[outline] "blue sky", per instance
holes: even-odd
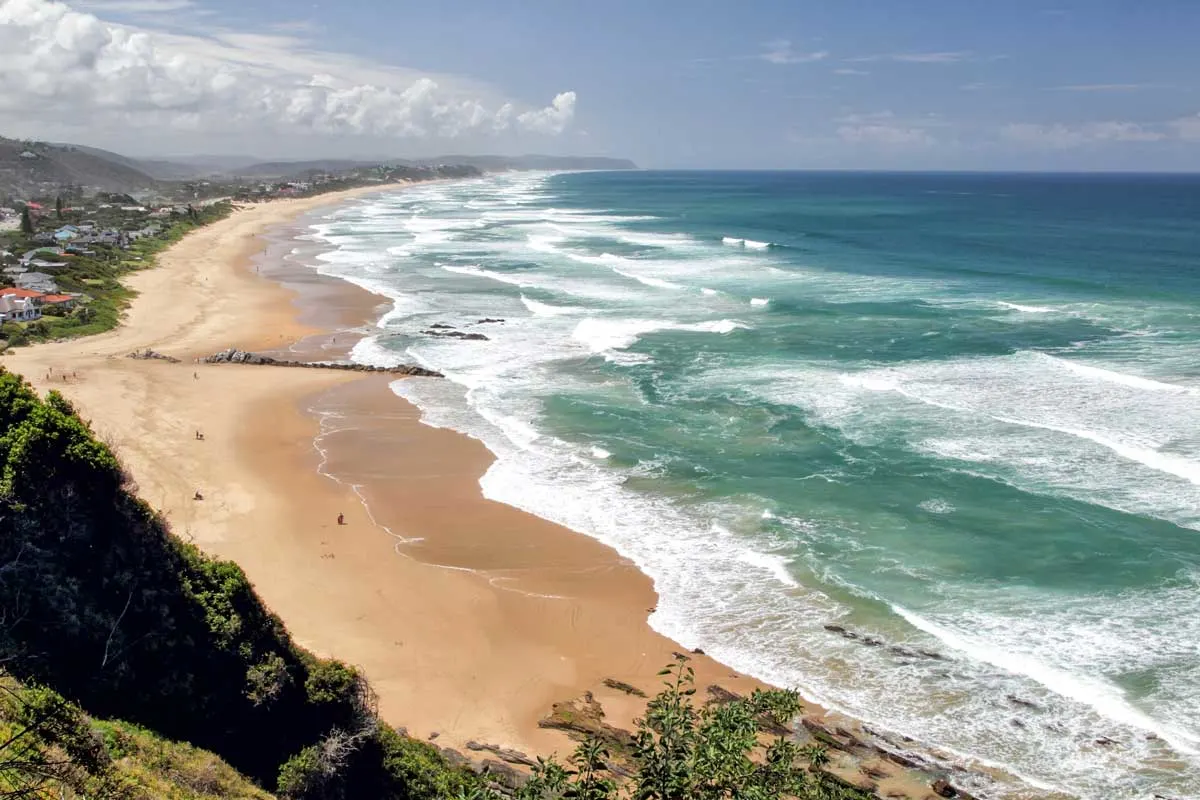
[[[627,156],[650,167],[1200,170],[1200,3],[1195,0],[988,2],[937,0],[811,0],[611,2],[444,0],[434,2],[229,0],[0,0],[0,49],[21,56],[0,67],[0,93],[21,93],[23,74],[53,72],[33,98],[0,99],[0,133],[71,139],[140,153],[235,152],[280,157],[426,155],[448,152],[544,152]],[[64,53],[78,55],[70,70],[61,70]]]

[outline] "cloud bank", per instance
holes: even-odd
[[[186,36],[117,25],[53,0],[0,0],[0,114],[51,125],[86,119],[89,125],[136,124],[141,137],[150,129],[245,131],[423,139],[506,132],[554,135],[562,133],[574,119],[576,93],[563,91],[546,108],[523,108],[485,88],[454,79],[422,74],[308,49],[305,41],[289,36],[218,32],[210,36]],[[118,0],[112,7],[159,10],[180,0]]]

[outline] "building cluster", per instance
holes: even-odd
[[[44,309],[54,307],[69,309],[73,307],[79,298],[73,295],[49,293],[17,287],[19,288],[0,288],[0,323],[33,321],[41,318]]]

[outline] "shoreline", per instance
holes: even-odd
[[[139,494],[169,517],[176,534],[242,566],[269,608],[278,613],[301,645],[361,666],[380,697],[381,716],[417,736],[462,749],[471,738],[540,755],[568,755],[574,743],[536,724],[555,704],[593,693],[611,725],[628,729],[645,702],[603,684],[605,678],[655,693],[658,671],[680,646],[650,629],[646,616],[657,602],[651,581],[626,559],[596,540],[483,497],[478,480],[495,457],[476,439],[420,423],[420,411],[389,389],[392,378],[320,371],[140,362],[123,355],[148,346],[187,360],[226,348],[328,352],[346,347],[346,331],[373,324],[387,299],[335,277],[290,270],[265,242],[306,213],[362,195],[400,189],[392,185],[250,207],[196,232],[160,255],[158,268],[134,274],[129,284],[139,292],[120,328],[98,336],[23,349],[0,359],[40,389],[61,389],[111,444],[139,483]],[[864,765],[883,777],[870,781],[883,796],[924,797],[930,782],[879,758],[866,765],[831,750],[842,776],[854,778]],[[698,689],[716,685],[742,694],[762,685],[701,654],[694,655]],[[852,722],[807,703],[806,718],[862,733]],[[48,368],[80,376],[60,383],[49,377]],[[346,513],[348,526],[335,525],[338,513]],[[203,487],[205,501],[191,499]]]

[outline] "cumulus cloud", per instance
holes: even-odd
[[[565,92],[557,95],[550,106],[539,110],[528,111],[517,116],[517,121],[525,129],[536,132],[550,134],[557,134],[563,131],[573,118],[576,100],[576,92]]]
[[[1001,136],[1010,141],[1026,145],[1063,149],[1098,143],[1125,142],[1155,142],[1167,138],[1165,133],[1137,123],[1117,121],[1105,121],[1072,126],[1061,124],[1046,125],[1025,123],[1008,124],[1001,129]]]
[[[143,137],[149,128],[243,130],[386,137],[451,138],[467,134],[512,130],[541,134],[560,134],[573,120],[576,98],[573,92],[560,93],[546,109],[523,109],[485,89],[459,81],[359,61],[354,57],[309,50],[305,41],[291,36],[219,32],[209,36],[185,36],[118,25],[52,0],[0,0],[0,111],[45,124],[88,118],[89,125],[107,122],[136,125]],[[181,0],[91,0],[92,7],[147,11],[190,5]]]

